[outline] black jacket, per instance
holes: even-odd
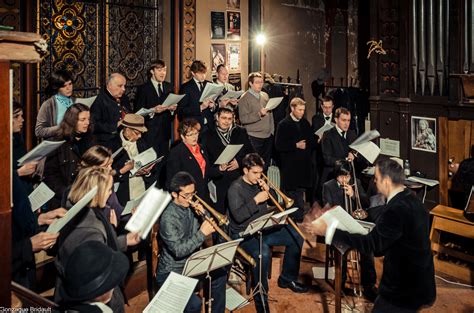
[[[333,128],[325,132],[323,137],[321,141],[321,145],[323,157],[324,165],[321,182],[323,184],[330,179],[334,178],[333,175],[334,165],[337,160],[345,159],[350,151],[349,145],[356,139],[356,134],[351,130],[348,131],[345,139],[340,135],[335,126]]]
[[[203,177],[201,169],[199,165],[191,152],[183,142],[180,143],[171,149],[166,165],[166,175],[167,181],[166,185],[168,189],[172,178],[177,172],[184,171],[190,174],[194,179],[196,183],[195,187],[198,196],[208,203],[210,203],[208,184],[211,178],[220,176],[218,169],[212,167],[207,154],[205,150],[201,147],[201,152],[206,162],[205,176]]]
[[[312,119],[312,127],[313,133],[314,133],[322,127],[323,127],[326,121],[324,117],[323,113],[319,112],[313,116]],[[333,113],[331,120],[332,123],[335,123],[334,116],[334,114]]]
[[[311,186],[311,159],[312,151],[315,147],[316,141],[312,133],[310,123],[304,118],[297,123],[289,115],[278,124],[275,140],[275,147],[280,154],[281,164],[281,185],[283,189],[289,190],[293,190],[301,187],[305,188]],[[303,150],[296,147],[296,143],[302,140],[306,140],[306,149]]]
[[[328,205],[332,207],[338,205],[342,207],[347,210],[345,207],[345,200],[344,189],[338,185],[337,179],[332,179],[323,185],[323,206]],[[360,198],[360,201],[363,209],[367,209],[369,206],[369,200],[365,191],[363,188],[359,179],[357,179],[357,186]],[[352,207],[354,211],[357,207],[356,206],[356,199],[353,197],[351,197]],[[353,187],[354,193],[356,189]],[[353,184],[353,181],[350,182]]]
[[[122,117],[122,115],[132,111],[128,97],[124,94],[118,103],[110,94],[106,88],[102,88],[92,105],[90,111],[94,133],[97,144],[105,146],[109,148],[113,151],[120,147],[120,142],[119,133],[117,129],[118,122]]]
[[[243,146],[237,154],[235,158],[239,165],[238,169],[231,171],[224,171],[221,176],[216,177],[213,181],[216,186],[217,199],[216,208],[219,212],[225,214],[226,212],[225,208],[227,207],[226,202],[227,192],[232,182],[238,178],[241,175],[242,167],[241,161],[246,154],[254,152],[253,147],[250,142],[246,131],[243,127],[237,126],[233,130],[230,139],[230,144],[243,144]],[[224,150],[225,148],[218,134],[216,128],[213,129],[208,131],[203,134],[202,141],[203,146],[208,156],[210,164],[218,171],[218,166],[213,164]]]
[[[203,90],[209,81],[204,81],[203,87],[202,91],[200,91],[194,79],[192,77],[189,81],[181,85],[179,93],[187,95],[179,102],[178,107],[178,117],[180,121],[187,118],[194,118],[200,123],[203,128],[204,124],[204,119],[208,120],[207,121],[207,127],[210,129],[214,128],[215,123],[213,113],[210,108],[208,108],[201,112],[200,107],[201,102],[199,101]]]
[[[148,131],[144,133],[144,138],[148,141],[149,145],[155,149],[159,154],[167,155],[169,151],[169,141],[171,137],[171,132],[172,118],[170,111],[167,110],[161,113],[155,113],[153,117],[145,116],[145,121]],[[172,91],[170,83],[166,81],[162,83],[163,93],[159,96],[151,80],[148,80],[145,84],[138,86],[136,94],[135,104],[135,112],[143,108],[149,109],[163,103],[171,92]]]
[[[413,195],[409,189],[405,189],[389,201],[385,207],[374,229],[367,235],[350,234],[336,229],[332,243],[343,253],[349,248],[353,248],[364,254],[373,254],[377,256],[385,256],[382,277],[379,288],[379,295],[396,306],[417,309],[421,306],[433,303],[436,296],[436,290],[434,276],[434,267],[429,236],[430,229],[428,212],[420,201]]]

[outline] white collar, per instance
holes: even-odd
[[[401,186],[397,188],[396,188],[388,195],[387,199],[387,203],[389,203],[392,198],[393,198],[399,193],[403,191],[404,191],[405,187],[406,186]]]
[[[199,80],[194,77],[193,78],[193,79],[198,87],[199,89],[200,87],[200,83],[203,83],[204,85],[204,81],[202,82],[199,81]]]
[[[158,88],[159,85],[162,85],[162,82],[159,82],[152,78],[150,79],[155,88]]]
[[[343,130],[338,127],[336,123],[335,127],[337,131],[339,134],[339,135],[343,136],[342,135]],[[346,133],[345,135],[344,133],[344,139],[345,137]]]
[[[290,116],[293,121],[298,122],[301,120],[299,119],[298,119],[291,113],[290,112]]]

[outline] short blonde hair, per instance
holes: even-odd
[[[93,166],[80,170],[73,184],[69,193],[68,198],[72,203],[76,203],[82,199],[93,187],[97,186],[98,188],[96,196],[94,197],[88,205],[91,207],[98,207],[100,203],[106,202],[108,195],[107,185],[109,181],[112,177],[110,169],[104,168],[97,166]]]
[[[306,103],[302,98],[296,97],[292,99],[290,103],[290,106],[293,108],[298,107],[296,106],[301,105],[305,106],[306,104]]]

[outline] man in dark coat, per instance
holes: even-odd
[[[214,127],[214,120],[213,113],[216,105],[212,99],[205,99],[203,102],[199,101],[206,84],[210,82],[205,79],[206,77],[207,68],[203,61],[195,60],[191,65],[190,70],[192,77],[189,81],[181,85],[179,93],[186,95],[180,102],[178,105],[178,117],[180,121],[189,118],[194,118],[201,124],[201,132]]]
[[[434,303],[436,296],[436,289],[434,275],[434,267],[429,236],[430,227],[429,222],[429,213],[420,201],[403,185],[405,177],[401,166],[395,161],[388,159],[377,162],[375,173],[375,178],[378,190],[387,198],[387,203],[384,207],[375,227],[367,235],[353,234],[330,227],[321,219],[307,225],[307,231],[317,235],[324,235],[328,244],[332,243],[341,253],[345,253],[348,249],[355,249],[365,254],[372,253],[376,256],[385,256],[384,260],[382,277],[379,287],[379,295],[376,300],[372,312],[416,312],[423,307]]]
[[[322,153],[323,154],[324,166],[321,179],[321,184],[323,184],[334,177],[333,172],[335,163],[337,160],[346,159],[346,158],[350,161],[354,160],[355,156],[350,151],[349,145],[357,138],[355,132],[349,129],[351,117],[350,112],[344,108],[338,108],[335,113],[336,126],[325,132],[321,141]]]
[[[297,97],[292,99],[290,103],[291,113],[278,124],[275,141],[276,150],[280,153],[281,165],[281,186],[287,196],[295,200],[295,207],[300,208],[291,216],[298,222],[302,222],[304,214],[304,191],[311,186],[311,160],[312,150],[314,149],[316,142],[309,123],[304,117],[306,103],[300,98]]]
[[[149,109],[154,108],[155,112],[146,117],[146,126],[148,130],[144,135],[144,139],[154,148],[156,152],[163,155],[167,155],[169,151],[169,144],[170,144],[173,113],[177,109],[177,104],[166,106],[161,105],[172,91],[171,83],[165,81],[167,70],[166,63],[162,60],[157,60],[152,62],[149,71],[149,79],[145,84],[138,86],[134,105],[136,112],[142,108]]]
[[[229,108],[219,108],[217,114],[216,127],[203,135],[202,142],[208,156],[210,164],[215,167],[214,163],[220,155],[229,144],[234,145],[242,144],[243,146],[232,161],[227,164],[225,171],[221,172],[222,175],[212,180],[216,187],[216,195],[217,197],[216,210],[223,214],[226,214],[227,208],[227,192],[232,182],[241,176],[241,161],[246,154],[254,152],[246,131],[243,127],[238,126],[234,124],[235,115],[233,110]]]
[[[120,147],[120,141],[118,129],[118,124],[125,114],[132,111],[132,109],[128,98],[125,94],[126,78],[122,75],[118,73],[113,73],[108,80],[105,88],[101,89],[97,97],[91,106],[91,115],[96,143],[107,147],[114,151]]]

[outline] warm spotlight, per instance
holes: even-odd
[[[266,36],[263,34],[261,33],[256,36],[256,43],[259,45],[263,46],[265,44],[266,40]]]

